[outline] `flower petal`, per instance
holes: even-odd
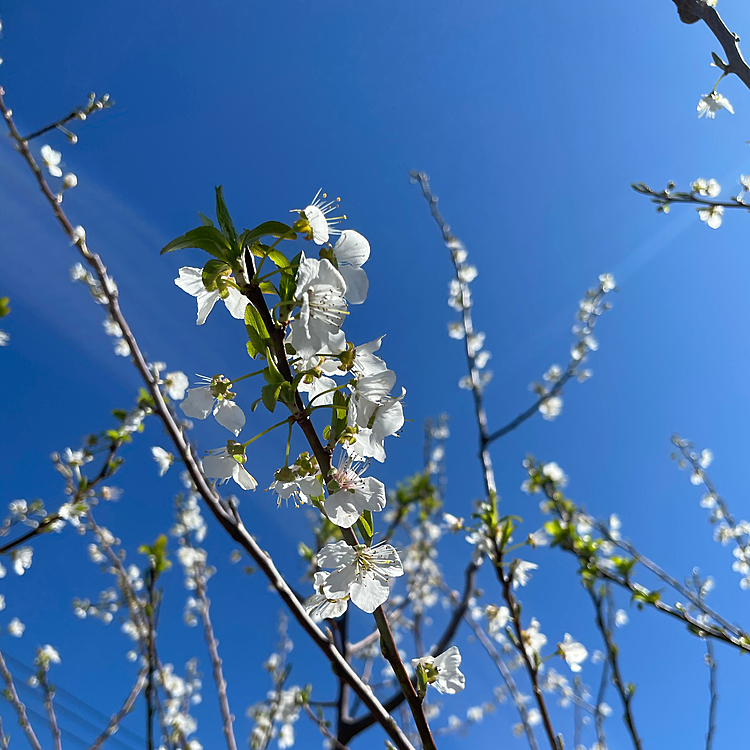
[[[235,434],[236,437],[239,434],[245,423],[246,419],[244,412],[237,404],[232,401],[223,399],[218,401],[213,409],[213,413],[218,423]]]

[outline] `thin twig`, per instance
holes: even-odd
[[[528,720],[528,713],[512,674],[494,645],[478,622],[473,618],[468,610],[464,615],[464,619],[472,630],[500,673],[507,687],[513,701],[519,713],[520,719],[529,744],[530,750],[538,750],[538,746],[531,726]]]
[[[41,190],[66,234],[98,278],[107,301],[107,307],[112,318],[120,327],[123,338],[130,348],[132,360],[153,400],[155,413],[159,416],[197,491],[219,523],[240,546],[248,552],[299,623],[312,639],[315,644],[341,673],[400,750],[413,750],[412,746],[395,721],[361,681],[356,673],[345,661],[305,610],[273,563],[272,559],[257,543],[241,522],[223,504],[200,467],[195,449],[187,440],[165,400],[158,383],[151,372],[126,319],[120,309],[118,294],[99,256],[89,250],[85,239],[78,234],[60,205],[15,125],[12,114],[4,102],[4,91],[0,87],[0,109],[19,152],[34,174]]]
[[[234,715],[230,711],[227,690],[227,684],[223,674],[222,661],[218,651],[218,642],[215,636],[210,616],[210,601],[207,596],[203,566],[198,565],[194,576],[196,597],[201,604],[199,609],[204,631],[205,638],[212,665],[214,679],[217,689],[223,725],[223,730],[228,750],[237,750],[237,746],[233,728]]]
[[[708,721],[708,728],[706,736],[706,750],[712,750],[716,724],[716,713],[718,700],[717,673],[718,666],[716,662],[714,644],[710,639],[706,639],[706,662],[709,668],[709,689],[710,697]]]
[[[538,679],[538,668],[535,662],[529,654],[525,643],[520,614],[520,607],[514,596],[512,588],[512,577],[510,573],[506,574],[502,566],[502,558],[498,549],[497,560],[495,567],[496,574],[501,585],[503,596],[508,607],[515,636],[513,641],[522,659],[530,679],[533,693],[542,719],[542,723],[550,745],[551,750],[562,750],[558,742],[558,738],[553,728],[548,709]]]
[[[132,710],[136,700],[146,684],[148,669],[144,667],[139,674],[131,690],[119,711],[112,716],[106,728],[97,738],[88,750],[98,750],[117,730],[122,721]]]
[[[54,690],[50,685],[47,678],[47,669],[43,667],[39,670],[39,681],[44,694],[44,702],[47,713],[55,750],[62,750],[61,734],[53,704]]]
[[[631,705],[634,693],[631,685],[624,685],[619,667],[618,648],[614,641],[611,629],[605,620],[604,609],[604,596],[597,593],[592,587],[588,587],[588,591],[595,609],[595,620],[606,647],[606,654],[612,674],[611,679],[620,697],[624,711],[623,720],[627,727],[634,746],[637,750],[642,750],[642,743],[637,731]]]
[[[317,726],[326,739],[332,744],[328,745],[335,750],[349,750],[348,746],[341,743],[329,730],[326,722],[315,714],[308,703],[304,703],[303,707],[306,713]]]
[[[0,672],[6,684],[8,700],[15,709],[18,719],[19,724],[24,732],[30,745],[33,750],[43,750],[28,719],[26,708],[19,697],[11,674],[7,666],[4,658],[2,652],[0,652]]]
[[[9,736],[4,733],[1,716],[0,718],[0,750],[9,750]]]

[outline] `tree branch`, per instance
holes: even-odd
[[[121,708],[116,714],[112,716],[106,728],[95,740],[88,750],[99,750],[102,746],[116,731],[122,721],[132,709],[138,696],[145,686],[148,672],[147,668],[143,668],[139,674],[131,690]]]
[[[738,35],[729,30],[717,11],[704,0],[673,0],[676,6],[681,20],[685,23],[694,23],[702,19],[721,45],[727,58],[726,72],[735,74],[750,90],[750,68],[744,59],[739,46],[740,39]]]
[[[26,736],[32,750],[43,750],[28,719],[25,705],[21,701],[19,697],[11,674],[7,666],[4,658],[2,652],[0,652],[0,672],[6,684],[8,700],[14,708],[18,717],[18,722]]]
[[[132,360],[154,402],[154,410],[161,420],[197,491],[221,526],[253,559],[299,623],[337,671],[341,673],[400,750],[413,750],[412,746],[395,721],[361,681],[355,671],[350,667],[308,614],[266,552],[262,550],[240,520],[227,510],[203,473],[194,448],[184,435],[165,399],[120,308],[118,293],[100,257],[90,251],[84,237],[79,236],[46,181],[41,171],[16,127],[12,115],[4,100],[4,91],[0,86],[0,110],[19,153],[31,169],[55,216],[66,234],[98,278],[107,301],[107,308],[112,318],[120,327],[124,339],[130,348]]]

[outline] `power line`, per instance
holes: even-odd
[[[54,701],[55,712],[59,715],[64,715],[69,717],[76,723],[90,730],[97,736],[101,735],[104,731],[104,729],[90,722],[62,704],[58,701]],[[17,685],[42,703],[44,703],[44,697],[38,693],[38,689],[21,681]],[[131,745],[126,743],[114,735],[110,735],[108,741],[126,750],[139,750]],[[55,685],[55,695],[57,691],[57,687]]]
[[[82,699],[56,684],[55,691],[56,697],[61,695],[71,702],[82,708],[106,723],[105,727],[109,725],[111,718]],[[67,707],[58,699],[55,703],[56,707],[60,712],[69,716],[75,721],[100,735],[104,730],[81,716],[72,709]],[[141,747],[145,746],[145,739],[120,724],[117,730],[119,734],[127,736]],[[19,668],[23,669],[31,675],[36,675],[36,670],[8,653],[3,651],[5,658]],[[112,734],[107,741],[118,745],[126,750],[138,750]],[[17,684],[30,691],[32,696],[43,703],[43,698],[29,685],[24,681]],[[71,737],[75,737],[80,741],[85,742],[71,732]],[[86,743],[85,748],[89,747],[90,743]],[[41,716],[42,720],[46,721],[45,717]]]

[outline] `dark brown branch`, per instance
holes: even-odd
[[[341,673],[400,750],[413,750],[412,746],[393,718],[388,713],[311,618],[275,566],[269,555],[261,548],[236,515],[226,508],[202,471],[194,448],[185,437],[159,387],[120,308],[118,294],[100,257],[89,250],[85,239],[79,236],[46,181],[41,171],[16,127],[11,112],[4,102],[4,91],[0,87],[0,110],[19,153],[31,169],[44,196],[65,233],[94,272],[107,299],[107,308],[114,321],[120,326],[123,338],[130,348],[132,360],[154,402],[154,411],[162,421],[197,491],[221,526],[250,555],[302,627],[331,663],[336,671]],[[309,424],[315,439],[314,428]]]
[[[721,45],[727,58],[727,66],[724,72],[735,74],[750,90],[750,68],[744,59],[739,46],[740,39],[738,35],[729,30],[717,11],[704,0],[673,0],[676,6],[681,19],[685,23],[694,23],[702,19]]]

